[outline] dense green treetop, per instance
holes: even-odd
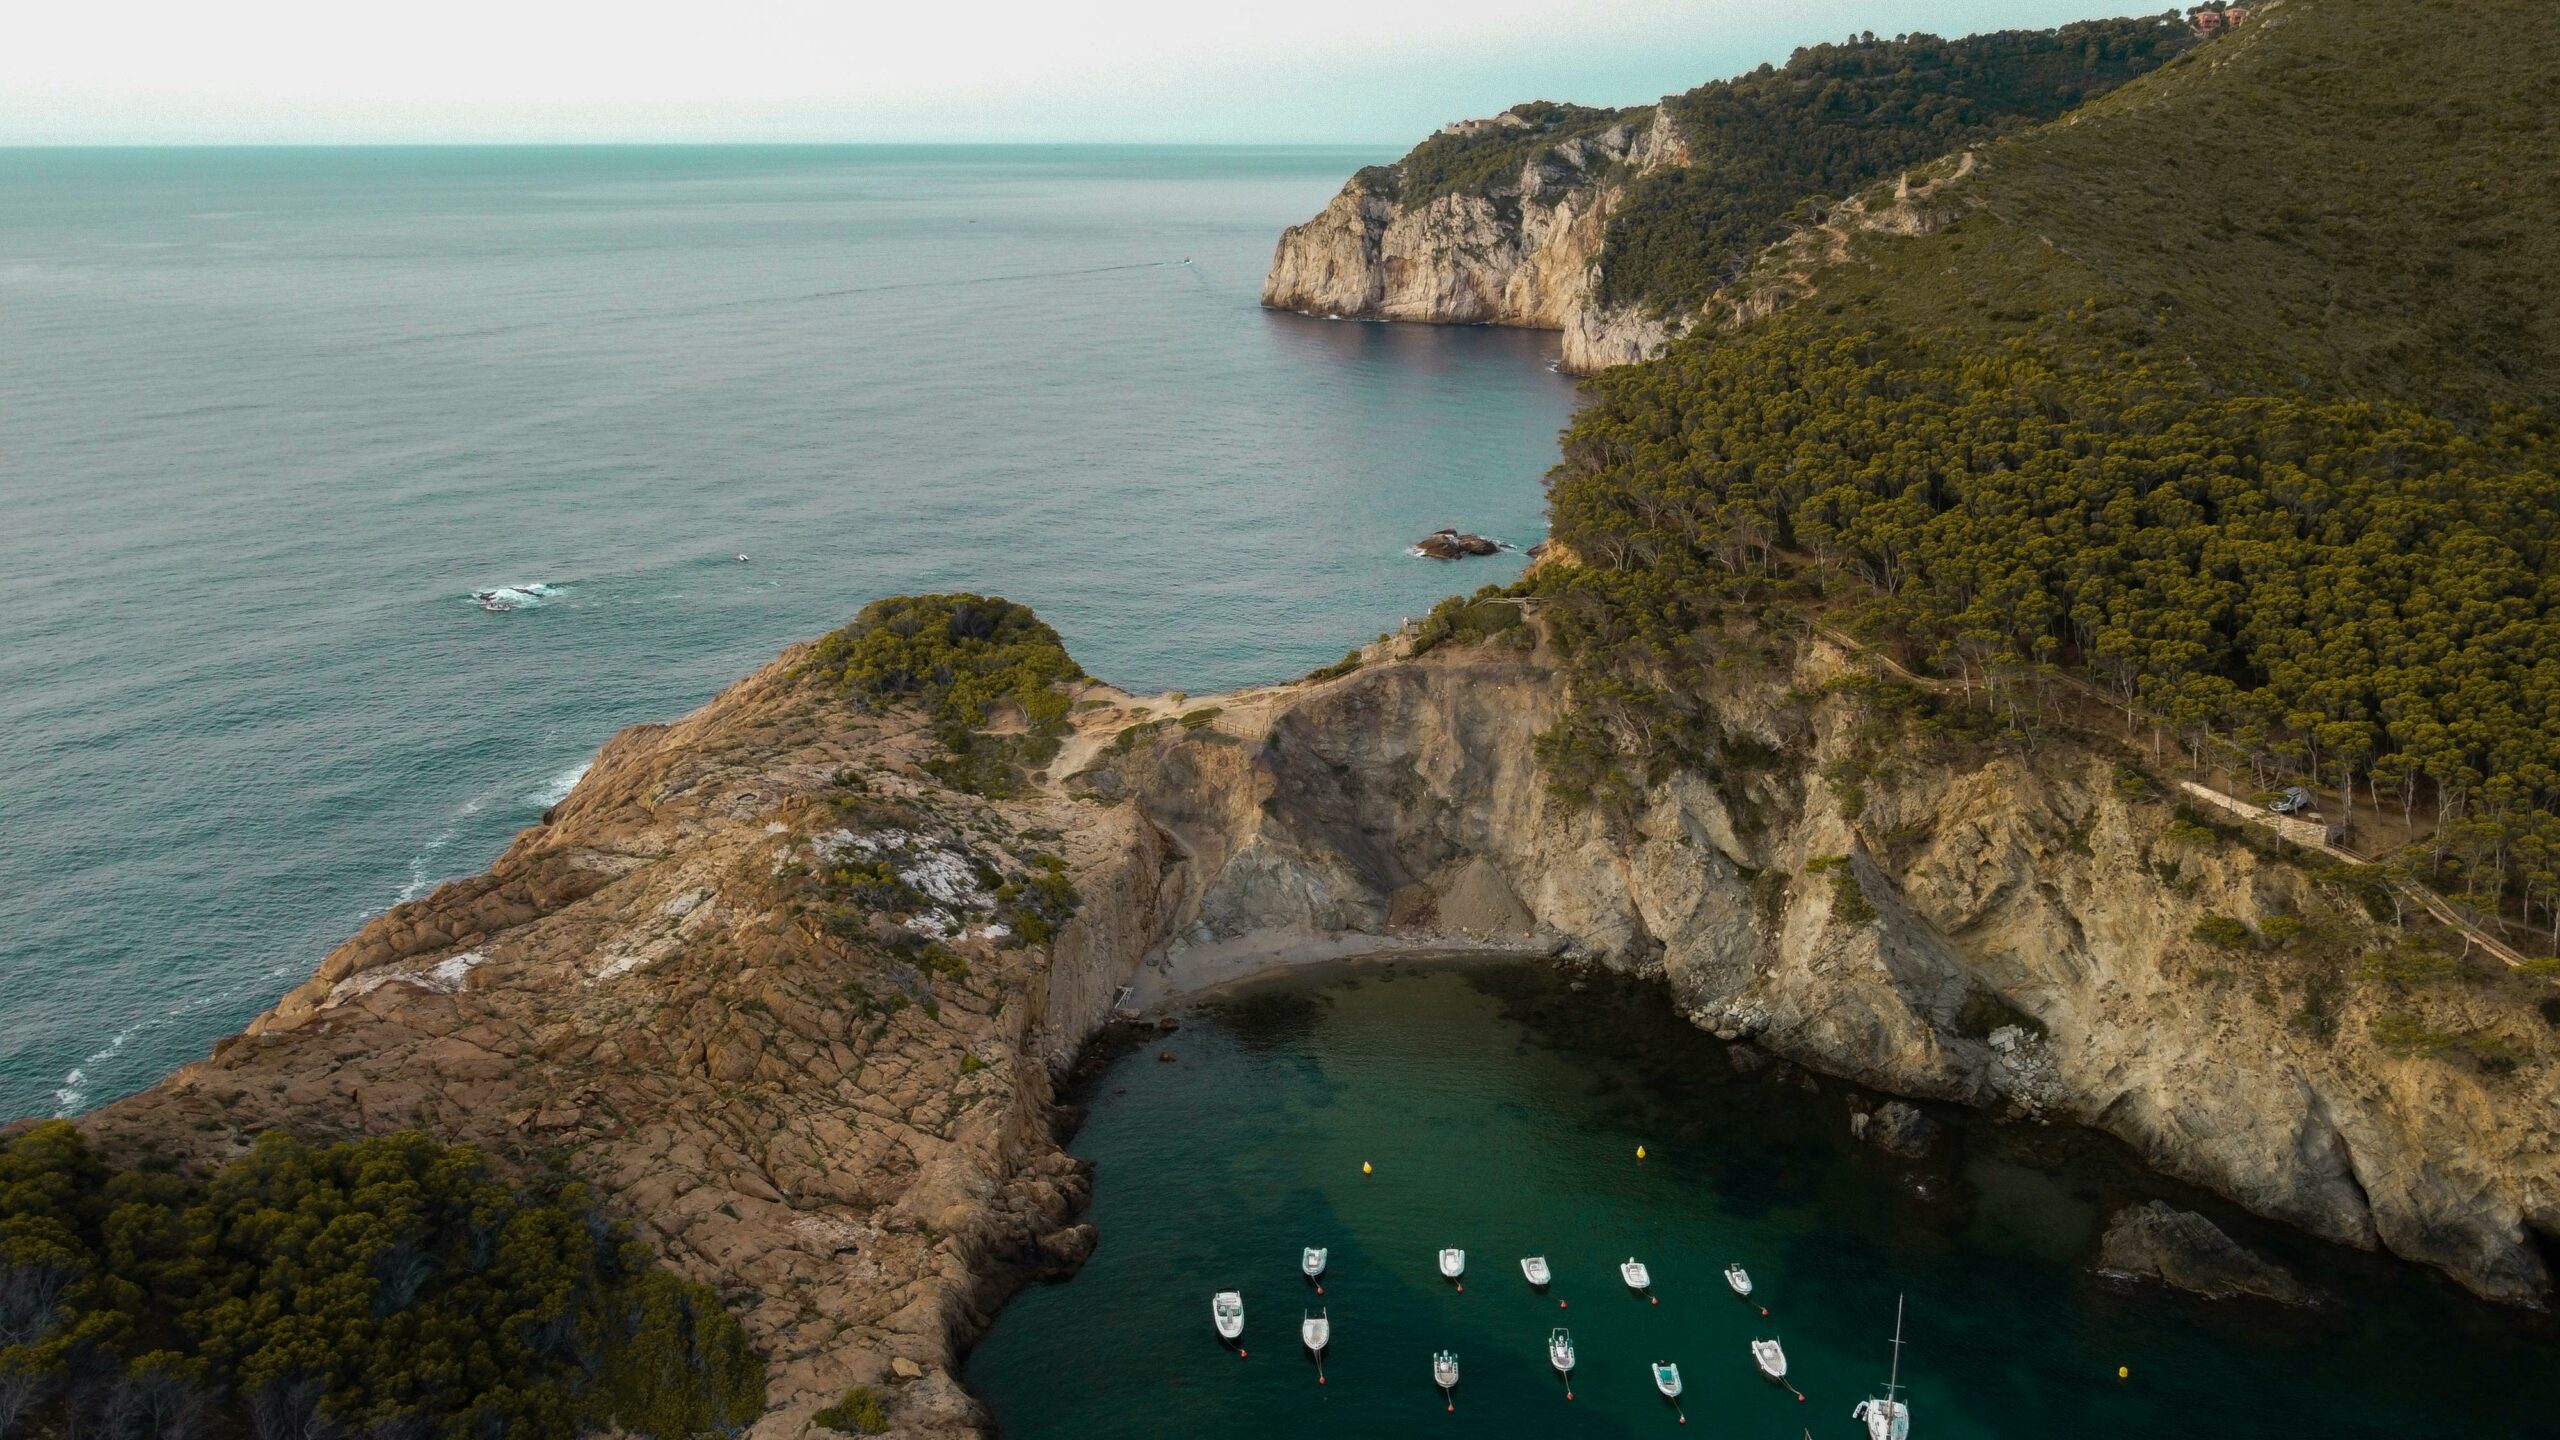
[[[583,1187],[573,1183],[525,1194],[492,1178],[477,1152],[408,1132],[317,1148],[271,1132],[246,1156],[207,1178],[110,1167],[88,1152],[76,1127],[60,1120],[31,1127],[0,1148],[0,1431],[149,1436],[361,1436],[485,1440],[562,1437],[611,1426],[665,1440],[740,1430],[764,1409],[763,1364],[707,1288],[678,1281],[596,1214]]]
[[[1373,186],[1394,192],[1404,206],[1413,207],[1450,193],[1484,193],[1515,184],[1522,168],[1532,156],[1581,135],[1596,133],[1642,113],[1638,110],[1606,109],[1546,101],[1532,101],[1505,112],[1523,123],[1515,126],[1490,125],[1474,130],[1445,131],[1428,138],[1393,166],[1364,169],[1362,179]]]
[[[958,593],[892,597],[868,604],[850,624],[820,639],[805,673],[880,705],[915,703],[932,719],[944,755],[931,767],[945,782],[974,793],[1004,796],[1019,787],[1023,765],[1045,763],[1056,751],[1071,705],[1061,685],[1084,677],[1054,630],[1027,607],[996,597]],[[1020,707],[1026,726],[1023,734],[991,736],[981,732],[996,710],[1008,703]]]
[[[1950,40],[1922,33],[1884,40],[1872,36],[1797,50],[1785,64],[1699,87],[1663,102],[1691,150],[1691,164],[1658,168],[1635,179],[1611,219],[1603,251],[1600,297],[1608,303],[1643,303],[1661,309],[1694,309],[1717,289],[1739,277],[1759,251],[1784,235],[1809,201],[1845,196],[1907,167],[2066,113],[2187,51],[2196,38],[2188,26],[2168,16],[2089,21],[2044,31],[2008,31]]]
[[[1986,145],[1965,219],[1930,236],[1865,236],[1794,311],[1734,334],[1696,335],[1656,362],[1598,376],[1550,484],[1555,535],[1585,562],[1529,581],[1570,664],[1577,705],[1541,749],[1568,794],[1625,793],[1670,765],[1714,766],[1725,744],[1699,700],[1722,622],[1828,612],[1973,695],[1995,730],[2031,735],[2056,675],[2078,674],[2121,707],[2127,728],[2169,734],[2191,755],[2328,786],[2334,812],[2425,809],[2435,821],[2432,859],[2472,894],[2560,917],[2560,483],[2549,405],[2560,387],[2547,295],[2560,291],[2560,247],[2534,215],[2560,175],[2547,87],[2560,47],[2529,0],[2418,8],[2376,0],[2275,0],[2250,24],[2048,126]]]

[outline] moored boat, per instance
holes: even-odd
[[[1244,1325],[1244,1308],[1239,1291],[1217,1292],[1212,1298],[1213,1323],[1222,1340],[1240,1340]]]
[[[1444,1392],[1449,1401],[1448,1408],[1454,1410],[1453,1390],[1459,1379],[1459,1361],[1454,1352],[1443,1350],[1433,1355],[1433,1374],[1435,1382]]]
[[[1445,1277],[1454,1280],[1461,1278],[1465,1267],[1465,1253],[1463,1249],[1445,1248],[1438,1252],[1438,1272]]]
[[[1892,1340],[1893,1360],[1884,1397],[1864,1399],[1853,1411],[1853,1416],[1865,1424],[1870,1440],[1907,1440],[1910,1429],[1910,1411],[1907,1403],[1898,1398],[1898,1371],[1900,1351],[1902,1347],[1903,1303],[1898,1297],[1896,1329]]]
[[[1329,1317],[1324,1310],[1306,1313],[1301,1329],[1302,1343],[1311,1351],[1321,1355],[1329,1343],[1330,1332]]]
[[[1302,1252],[1302,1273],[1310,1279],[1320,1278],[1325,1272],[1328,1263],[1329,1251],[1321,1247],[1307,1247]]]
[[[1551,1283],[1552,1275],[1548,1263],[1544,1257],[1534,1255],[1523,1258],[1520,1263],[1527,1282],[1534,1286],[1543,1287]]]
[[[1746,1270],[1738,1262],[1726,1266],[1724,1273],[1729,1285],[1736,1294],[1748,1298],[1753,1292],[1753,1284]]]
[[[1576,1358],[1575,1349],[1569,1330],[1560,1327],[1551,1331],[1548,1346],[1551,1364],[1559,1373],[1569,1375],[1575,1366]]]
[[[1666,1398],[1677,1400],[1682,1392],[1682,1382],[1677,1364],[1662,1362],[1654,1362],[1651,1368],[1656,1386]]]
[[[1650,1289],[1650,1277],[1648,1267],[1631,1256],[1620,1267],[1623,1280],[1629,1288],[1642,1292]]]
[[[1779,1340],[1772,1339],[1755,1339],[1750,1342],[1750,1349],[1755,1365],[1769,1379],[1783,1382],[1787,1374],[1787,1361]]]

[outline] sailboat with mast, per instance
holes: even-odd
[[[1903,1345],[1903,1298],[1898,1296],[1896,1329],[1892,1342],[1894,1349],[1889,1381],[1884,1397],[1864,1399],[1853,1411],[1853,1417],[1864,1422],[1870,1440],[1908,1440],[1910,1425],[1909,1405],[1898,1397],[1898,1373],[1900,1352]]]

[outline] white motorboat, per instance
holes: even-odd
[[[1551,1364],[1560,1374],[1569,1375],[1575,1365],[1576,1356],[1573,1342],[1568,1330],[1560,1327],[1551,1331],[1548,1346]]]
[[[1750,1350],[1755,1364],[1760,1371],[1771,1380],[1783,1382],[1787,1375],[1787,1362],[1779,1339],[1754,1339],[1750,1344]]]
[[[1454,1410],[1453,1390],[1459,1379],[1459,1365],[1458,1358],[1453,1351],[1439,1351],[1433,1357],[1433,1376],[1436,1383],[1449,1401],[1448,1408]]]
[[[1678,1365],[1664,1362],[1654,1362],[1651,1367],[1655,1383],[1662,1394],[1669,1399],[1677,1400],[1683,1391]]]
[[[1225,1291],[1214,1294],[1212,1305],[1214,1326],[1221,1338],[1232,1341],[1240,1339],[1244,1326],[1244,1306],[1239,1292]]]
[[[1306,1348],[1320,1356],[1329,1343],[1330,1331],[1329,1318],[1325,1311],[1309,1312],[1302,1321],[1301,1331],[1302,1341]]]
[[[1316,1247],[1307,1247],[1302,1252],[1302,1273],[1311,1280],[1319,1278],[1325,1273],[1329,1253],[1326,1248]]]
[[[1463,1276],[1465,1265],[1465,1253],[1463,1249],[1445,1248],[1438,1252],[1438,1263],[1439,1273],[1451,1280],[1458,1280]]]
[[[1738,1296],[1749,1297],[1753,1291],[1753,1284],[1745,1269],[1738,1262],[1727,1266],[1724,1273],[1729,1285]]]
[[[1536,1287],[1544,1287],[1551,1283],[1552,1275],[1547,1260],[1542,1256],[1529,1256],[1522,1259],[1520,1263],[1527,1282]]]
[[[1892,1342],[1894,1349],[1889,1381],[1884,1397],[1864,1399],[1853,1411],[1853,1416],[1865,1424],[1870,1440],[1907,1440],[1910,1428],[1909,1404],[1898,1398],[1898,1368],[1902,1339],[1903,1303],[1898,1297],[1896,1330]]]
[[[1627,1286],[1638,1291],[1646,1291],[1650,1289],[1650,1279],[1648,1267],[1631,1256],[1620,1266],[1622,1277]]]

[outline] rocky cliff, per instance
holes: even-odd
[[[1661,975],[1696,1024],[1876,1087],[2090,1125],[2119,1136],[2157,1167],[2334,1241],[2424,1260],[2496,1300],[2538,1305],[2550,1284],[2534,1237],[2560,1235],[2560,1065],[2531,991],[2490,980],[2434,984],[2421,998],[2441,1025],[2498,1036],[2511,1060],[2487,1066],[2388,1052],[2372,1038],[2372,1020],[2412,996],[2358,970],[2358,957],[2390,940],[2358,901],[2312,871],[2179,817],[2164,794],[2113,758],[2075,744],[2014,752],[1881,733],[1850,654],[1823,644],[1793,655],[1759,641],[1735,647],[1719,708],[1728,732],[1754,741],[1720,778],[1674,776],[1619,818],[1560,805],[1540,782],[1529,741],[1558,711],[1557,689],[1536,656],[1494,648],[1366,669],[1340,681],[1229,703],[1213,735],[1185,737],[1085,778],[1098,797],[1127,800],[1170,834],[1191,881],[1167,914],[1169,941],[1148,960],[1153,980],[1177,982],[1190,956],[1337,932],[1512,944]],[[2235,917],[2281,945],[2220,948],[2195,936],[2207,916]]]
[[[902,1434],[972,1434],[983,1420],[951,1377],[957,1356],[1022,1276],[1072,1269],[1094,1240],[1074,1219],[1088,1181],[1060,1146],[1054,1086],[1128,986],[1142,1004],[1276,959],[1400,944],[1515,947],[1659,975],[1695,1023],[1873,1086],[2105,1128],[2163,1169],[2345,1244],[2395,1249],[2498,1299],[2535,1304],[2548,1287],[2533,1235],[2560,1233],[2560,1068],[2531,1005],[2496,986],[2451,984],[2424,1003],[2511,1040],[2509,1073],[2378,1049],[2367,1022],[2392,996],[2330,955],[2211,949],[2191,936],[2207,915],[2237,917],[2267,936],[2384,937],[2316,874],[2180,820],[2151,788],[2089,748],[1975,749],[1890,731],[1848,651],[1737,641],[1716,706],[1738,744],[1719,776],[1676,775],[1622,814],[1566,807],[1540,781],[1530,742],[1559,709],[1558,684],[1524,626],[1489,644],[1403,659],[1404,638],[1381,642],[1351,675],[1170,706],[1083,685],[1073,735],[1019,798],[987,801],[932,779],[933,739],[910,715],[873,713],[804,677],[795,650],[683,721],[619,735],[570,798],[481,875],[379,917],[215,1056],[85,1122],[111,1152],[218,1160],[270,1127],[320,1137],[414,1126],[479,1143],[510,1163],[578,1172],[675,1268],[717,1286],[770,1356],[773,1411],[754,1433],[789,1436],[849,1385],[880,1386]],[[1080,901],[1053,938],[1020,945],[1000,900],[1048,865],[1071,878]],[[1891,784],[1839,781],[1886,765]]]
[[[1606,224],[1630,177],[1664,165],[1688,164],[1688,148],[1666,111],[1649,108],[1607,128],[1537,148],[1517,168],[1488,186],[1440,193],[1408,204],[1410,182],[1399,165],[1362,171],[1313,219],[1284,231],[1263,288],[1263,305],[1320,316],[1459,324],[1502,324],[1563,331],[1565,368],[1581,372],[1649,356],[1674,336],[1675,326],[1626,307],[1602,307],[1595,297]],[[1524,124],[1513,111],[1475,124],[1498,131]]]

